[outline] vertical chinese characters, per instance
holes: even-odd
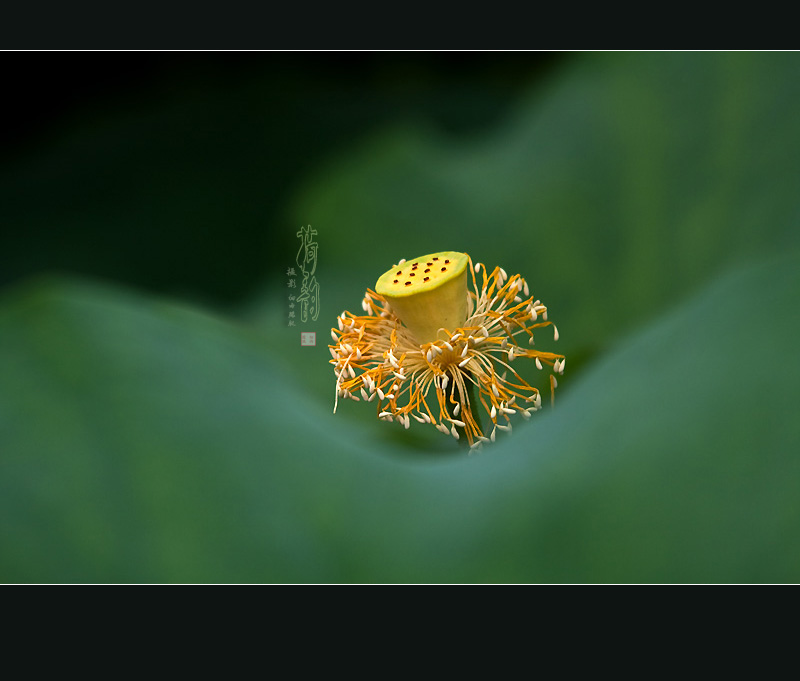
[[[296,326],[295,317],[295,305],[296,295],[288,295],[289,305],[288,317],[289,316],[288,326]],[[295,268],[288,268],[286,273],[289,278],[287,282],[287,288],[296,288],[296,282],[295,277],[296,275]]]
[[[319,286],[315,276],[317,261],[318,244],[313,238],[317,233],[310,225],[302,228],[296,234],[301,240],[301,245],[297,255],[296,262],[301,271],[303,276],[300,295],[296,299],[300,306],[300,318],[301,322],[307,322],[309,318],[313,321],[317,320],[319,313]]]

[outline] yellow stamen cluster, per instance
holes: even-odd
[[[520,357],[533,358],[539,370],[551,365],[554,374],[564,372],[565,356],[532,349],[534,329],[552,325],[555,341],[559,338],[555,325],[547,319],[547,308],[529,295],[528,285],[518,274],[510,277],[499,266],[489,273],[481,263],[473,267],[470,258],[469,265],[474,291],[468,291],[467,318],[463,325],[454,329],[441,328],[438,338],[421,344],[395,314],[386,299],[372,290],[367,291],[362,304],[365,315],[356,316],[346,311],[338,317],[338,329],[332,329],[333,345],[329,346],[336,375],[335,413],[340,398],[377,402],[378,418],[389,421],[398,420],[407,429],[412,418],[421,423],[428,423],[458,439],[463,432],[472,447],[495,440],[497,429],[511,431],[510,416],[518,412],[525,418],[542,407],[539,389],[529,385],[510,365]],[[483,431],[475,416],[478,401],[491,421],[491,430]],[[551,398],[557,383],[554,375],[550,375]]]

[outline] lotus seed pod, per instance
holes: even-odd
[[[342,312],[331,332],[334,344],[329,346],[336,376],[334,414],[341,399],[377,401],[378,419],[410,427],[412,417],[418,423],[432,424],[438,430],[457,439],[464,438],[473,450],[495,440],[497,431],[511,432],[511,417],[520,412],[525,419],[542,407],[541,393],[512,370],[515,379],[506,379],[507,362],[534,358],[538,370],[549,364],[558,375],[564,371],[564,355],[531,348],[535,331],[552,325],[554,341],[559,335],[552,321],[547,321],[547,307],[529,295],[527,283],[517,274],[510,277],[500,266],[490,272],[481,262],[474,265],[465,253],[441,252],[400,263],[378,280],[374,291],[368,289],[361,304],[365,315]],[[490,430],[484,431],[478,415],[480,406],[491,419]],[[467,291],[467,278],[470,274],[475,293]],[[554,375],[551,379],[551,399],[557,383]],[[524,291],[527,300],[520,299],[519,292]]]
[[[451,333],[463,325],[467,317],[468,298],[467,285],[467,266],[470,260],[466,254],[457,252],[440,252],[416,258],[394,267],[378,279],[375,291],[386,299],[395,314],[409,330],[419,344],[448,339],[449,335],[439,329],[445,328]]]

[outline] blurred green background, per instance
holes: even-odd
[[[800,371],[796,342],[800,329],[800,58],[797,53],[508,53],[5,54],[12,74],[0,156],[0,581],[11,582],[800,582],[800,423],[795,417]],[[474,456],[430,427],[378,423],[372,405],[345,402],[333,416],[334,379],[326,346],[338,312],[359,311],[362,294],[392,262],[440,250],[465,250],[476,260],[524,275],[559,327],[561,339],[545,344],[569,358],[555,403]],[[317,229],[321,313],[317,321],[288,326],[288,279],[304,224]],[[299,331],[316,331],[317,347],[300,347]]]

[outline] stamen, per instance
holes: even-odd
[[[384,297],[368,289],[361,302],[366,316],[356,317],[346,311],[340,314],[331,333],[333,344],[329,348],[336,382],[334,413],[340,398],[358,401],[388,401],[385,410],[379,410],[379,419],[390,422],[397,420],[409,429],[412,416],[418,423],[432,423],[439,431],[460,438],[459,428],[473,450],[479,449],[483,442],[495,442],[497,430],[511,431],[511,417],[519,411],[526,420],[541,407],[542,398],[539,392],[511,368],[510,363],[526,357],[533,359],[537,369],[542,371],[544,362],[552,366],[551,391],[557,386],[556,375],[563,375],[566,359],[559,355],[524,350],[519,346],[527,334],[529,346],[534,346],[533,328],[541,316],[547,323],[547,308],[538,300],[521,298],[531,293],[527,281],[516,273],[511,278],[501,266],[489,273],[484,264],[470,262],[472,283],[464,307],[466,318],[455,324],[438,322],[435,305],[430,310],[432,333],[450,335],[419,346],[409,329]],[[386,273],[384,282],[400,289],[413,303],[415,289],[435,290],[438,277],[447,278],[458,260],[432,255],[414,259],[409,268],[401,267],[405,259]],[[489,438],[477,423],[467,388],[475,386],[481,403],[491,416],[492,427]],[[429,408],[432,396],[438,402],[439,416]],[[514,406],[515,396],[531,407]],[[551,322],[554,340],[559,338],[558,329]],[[477,280],[482,268],[483,282]],[[414,281],[417,272],[424,277]]]

